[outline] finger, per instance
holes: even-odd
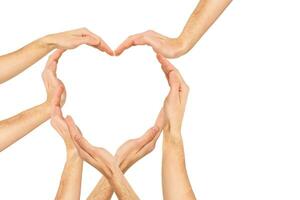
[[[66,51],[62,49],[58,49],[54,51],[55,52],[51,54],[48,59],[46,66],[50,65],[51,64],[54,62],[54,63],[58,63],[59,60],[62,55],[62,54]],[[55,70],[56,72],[56,67]]]
[[[175,70],[175,68],[173,64],[168,61],[165,57],[160,54],[157,54],[157,58],[161,65],[162,65],[162,69],[166,76],[167,78],[168,76],[168,75],[171,71]]]
[[[62,96],[65,91],[65,88],[63,84],[60,80],[59,81],[58,79],[59,83],[58,87],[53,98],[53,105],[56,106],[60,107],[61,101]]]
[[[148,143],[152,141],[155,137],[159,131],[159,128],[155,126],[147,130],[145,134],[138,139],[138,140],[140,143],[142,147],[141,148],[147,144]]]
[[[156,141],[152,141],[154,142],[151,142],[144,146],[137,154],[138,158],[140,159],[148,154],[154,150],[155,148]]]
[[[168,81],[170,86],[170,90],[168,96],[167,95],[167,100],[176,101],[176,100],[180,100],[179,92],[180,90],[180,82],[178,77],[175,71],[171,71],[169,74],[169,78]]]
[[[90,155],[93,155],[94,153],[95,148],[82,136],[74,121],[71,116],[69,116],[66,118],[66,122],[68,126],[69,130],[71,133],[72,137],[74,140],[76,144],[78,144],[79,147]]]
[[[78,134],[81,135],[81,134],[74,121],[72,117],[71,116],[67,116],[66,118],[66,122],[69,130],[72,137],[72,138],[76,138],[74,137]]]
[[[95,39],[96,39],[96,43],[95,40],[93,43],[89,43],[88,45],[93,46],[96,48],[97,48],[102,51],[107,53],[112,56],[114,55],[114,52],[113,51],[109,46],[101,37],[96,34],[85,28],[83,29],[82,29],[81,33],[89,36]]]
[[[155,122],[155,126],[159,128],[160,132],[162,132],[160,131],[164,128],[166,121],[165,113],[163,109],[161,109]]]
[[[82,133],[81,135],[80,131],[73,120],[71,116],[67,116],[65,120],[69,130],[69,133],[77,150],[78,151],[81,158],[86,161],[92,165],[96,164],[95,163],[95,160],[92,154],[90,154],[90,152],[85,150],[78,142],[78,139],[75,137],[81,136],[82,138]]]
[[[60,107],[59,106],[55,106],[51,115],[51,122],[50,122],[52,126],[56,131],[62,135],[69,135],[69,131],[68,129]]]
[[[114,56],[114,52],[105,41],[101,39],[101,40],[100,44],[95,48],[97,48],[102,51],[107,53],[108,54],[112,56]]]
[[[138,160],[139,160],[151,152],[155,149],[155,145],[156,145],[157,138],[155,136],[155,138],[144,146],[137,152],[137,156]],[[158,133],[157,135],[159,135]]]
[[[123,41],[115,51],[115,55],[118,56],[121,54],[127,49],[134,45],[135,45],[134,42],[136,39],[143,36],[142,34],[136,34],[131,36],[130,36],[124,41]]]

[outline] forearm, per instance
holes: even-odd
[[[79,155],[78,155],[77,151],[74,146],[74,148],[69,148],[67,151],[67,160],[65,164],[58,191],[56,195],[56,200],[63,200],[67,199],[78,200],[80,199],[81,190],[82,170],[83,166],[83,162]]]
[[[109,181],[104,177],[102,177],[93,190],[90,195],[89,194],[88,200],[109,200],[111,199],[114,192],[114,190]],[[125,172],[129,169],[125,166],[121,165],[120,166],[121,171],[125,174]]]
[[[162,175],[163,187],[163,195],[165,200],[180,200],[184,199],[189,200],[196,199],[191,186],[188,176],[186,168],[185,161],[184,151],[182,138],[180,132],[175,132],[177,133],[171,132],[168,133],[164,132],[163,149]]]
[[[0,84],[12,78],[22,72],[29,67],[35,63],[47,54],[52,50],[55,48],[52,44],[48,44],[45,40],[46,37],[44,37],[35,41],[34,41],[20,49],[14,52],[4,55],[0,56]]]
[[[23,137],[30,132],[46,121],[50,118],[50,108],[48,104],[44,103],[27,110],[15,116],[5,120],[1,121],[0,122],[0,152]]]
[[[111,171],[112,173],[112,175],[111,176],[107,178],[115,193],[119,200],[136,200],[140,199],[138,197],[126,179],[123,174],[119,167],[117,167]]]
[[[200,0],[196,8],[193,12],[185,26],[180,36],[179,35],[179,39],[183,44],[185,52],[189,51],[193,47],[209,28],[216,20],[222,13],[232,0]]]
[[[113,194],[113,189],[108,180],[104,177],[102,177],[100,181],[97,184],[91,193],[88,197],[87,199],[90,200],[107,200],[111,199],[111,198]]]

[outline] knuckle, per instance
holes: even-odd
[[[150,34],[155,33],[154,31],[150,29],[151,30],[147,30],[146,33]]]

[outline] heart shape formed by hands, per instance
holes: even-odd
[[[153,150],[162,130],[169,133],[171,128],[175,130],[180,130],[188,93],[188,87],[177,69],[166,59],[162,56],[158,55],[157,57],[162,66],[162,69],[168,81],[170,87],[170,91],[159,114],[153,127],[147,130],[145,134],[138,138],[130,140],[121,145],[114,156],[105,149],[96,147],[92,145],[83,137],[81,132],[71,116],[65,118],[60,108],[64,105],[66,97],[65,89],[62,81],[58,79],[56,73],[58,61],[64,52],[64,49],[57,50],[50,56],[43,74],[43,78],[47,91],[52,95],[48,96],[52,115],[51,118],[51,124],[56,131],[58,132],[65,142],[68,152],[79,154],[81,158],[93,166],[98,170],[110,181],[116,174],[121,175],[125,172],[136,162]],[[88,39],[90,45],[112,55],[109,47],[99,36],[97,42],[92,43],[90,39]],[[136,199],[134,196],[130,199]]]

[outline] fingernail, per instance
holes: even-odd
[[[159,132],[157,131],[159,130],[157,126],[155,126],[151,129],[155,132]]]

